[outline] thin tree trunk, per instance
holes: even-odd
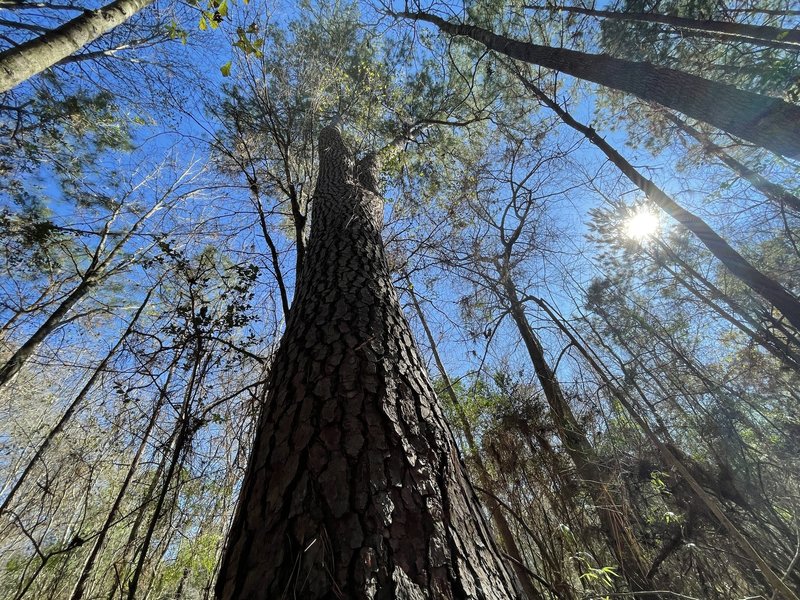
[[[776,358],[791,368],[800,371],[800,355],[796,354],[800,346],[800,342],[797,338],[797,333],[784,328],[780,331],[787,339],[783,342],[740,304],[720,289],[685,261],[662,240],[656,240],[656,245],[660,248],[687,273],[693,278],[701,283],[708,290],[705,295],[682,276],[666,264],[660,265],[666,270],[687,290],[718,314],[750,337]],[[736,318],[714,302],[708,297],[708,293],[726,303],[740,319]],[[777,328],[784,324],[778,322],[773,324]],[[747,327],[746,322],[752,329]],[[766,314],[765,319],[770,316]]]
[[[284,318],[287,319],[290,308],[290,304],[280,264],[280,260],[277,249],[269,232],[269,228],[266,219],[266,215],[262,205],[260,195],[256,192],[252,192],[251,197],[258,214],[262,235],[269,248],[274,277],[278,286]]]
[[[638,328],[652,336],[653,340],[663,344],[673,356],[702,382],[711,396],[715,398],[719,405],[727,409],[731,407],[736,394],[725,385],[711,380],[669,337],[658,331],[646,317],[639,316],[634,312],[632,316]],[[670,443],[677,446],[661,416],[660,412],[650,399],[650,395],[644,391],[634,378],[630,383],[650,411],[650,415],[656,423],[658,433]],[[613,316],[597,306],[595,311],[612,331],[612,338],[632,357],[637,356],[628,338],[619,334],[615,327],[616,321]],[[646,371],[652,383],[661,390],[663,397],[675,411],[685,419],[689,418],[686,411],[676,400],[673,393],[667,391],[660,378],[647,368]],[[624,370],[629,363],[604,341],[603,336],[588,320],[588,325],[606,351],[613,356],[620,369]],[[744,402],[788,442],[784,432],[764,411],[762,407],[757,406],[745,398],[738,398]],[[751,428],[756,436],[763,440],[763,435],[758,427],[745,417],[745,425]],[[530,299],[543,309],[553,319],[552,311],[543,300],[536,298]],[[703,403],[694,403],[692,407],[708,415],[709,407]],[[637,364],[643,368],[643,363],[637,359]]]
[[[724,8],[725,12],[732,13],[737,13],[760,14],[771,16],[777,16],[781,17],[786,16],[800,16],[800,10],[793,10],[789,9],[785,10],[777,9],[769,9],[757,8]]]
[[[120,591],[120,595],[123,595],[123,580],[126,576],[119,577],[119,572],[135,558],[135,549],[131,561],[127,560],[128,551],[135,546],[135,542],[138,537],[138,532],[144,521],[146,513],[146,509],[154,495],[172,453],[168,451],[173,447],[173,443],[179,432],[174,430],[167,442],[169,448],[164,452],[143,496],[144,500],[139,508],[138,513],[130,530],[125,544],[122,551],[122,558],[116,561],[112,566],[115,572],[115,580],[110,590],[106,600],[114,600],[118,588]]]
[[[475,465],[479,484],[484,490],[493,491],[497,486],[485,465],[479,448],[473,434],[471,426],[462,408],[438,351],[436,341],[432,333],[413,289],[413,285],[406,275],[406,280],[409,285],[409,296],[428,340],[435,363],[445,386],[445,391],[448,395],[458,417],[472,459]],[[510,558],[516,574],[525,594],[529,600],[534,600],[543,598],[533,581],[501,506],[494,496],[487,496],[486,501],[504,548]]]
[[[638,62],[518,41],[472,25],[453,23],[435,15],[422,12],[399,12],[396,16],[433,23],[445,34],[469,37],[490,49],[514,59],[552,69],[651,101],[676,110],[690,117],[710,124],[733,135],[777,153],[796,158],[800,157],[800,107],[778,99],[754,93],[679,71],[660,67],[644,62]]]
[[[163,477],[155,507],[147,526],[136,563],[128,588],[126,596],[130,600],[136,600],[140,580],[145,568],[148,551],[163,511],[166,500],[169,494],[172,481],[181,462],[181,456],[190,436],[189,418],[182,413],[179,417],[178,428],[178,434],[174,439],[166,472]]]
[[[645,177],[623,157],[593,129],[578,122],[540,89],[518,72],[518,77],[527,89],[558,115],[563,122],[582,134],[605,154],[610,161],[652,201],[692,233],[707,247],[709,251],[725,265],[727,269],[751,290],[764,298],[780,311],[796,330],[800,331],[800,301],[786,290],[780,283],[762,273],[733,248],[701,218],[683,208],[651,181]]]
[[[609,20],[643,22],[664,24],[676,28],[718,35],[718,39],[728,39],[795,51],[800,49],[800,30],[785,29],[778,27],[712,20],[701,20],[664,14],[631,12],[622,12],[592,9],[576,6],[543,6],[529,5],[524,8],[539,10],[553,10],[586,15]]]
[[[611,379],[585,346],[546,302],[540,299],[532,299],[536,304],[542,308],[551,320],[568,338],[589,363],[607,387],[614,398],[618,400],[627,413],[640,428],[659,453],[667,466],[673,468],[688,485],[696,496],[706,507],[745,555],[749,559],[760,569],[762,575],[777,597],[787,600],[800,600],[798,596],[783,580],[750,542],[729,519],[720,505],[702,486],[690,471],[681,461],[673,449],[663,442],[637,410],[629,398]]]
[[[128,600],[135,600],[139,582],[144,569],[146,559],[151,541],[162,512],[168,493],[185,448],[193,434],[191,423],[191,405],[195,390],[202,377],[200,360],[204,357],[200,338],[195,336],[195,346],[193,354],[192,370],[186,387],[177,420],[176,434],[174,440],[169,465],[163,479],[159,495],[141,546],[141,550],[129,585],[127,594]]]
[[[183,599],[184,595],[184,589],[188,580],[190,574],[190,570],[188,567],[184,567],[181,579],[174,595],[175,600],[179,600]]]
[[[767,198],[782,208],[785,206],[800,214],[800,198],[785,188],[770,181],[755,171],[739,161],[713,142],[709,137],[670,112],[663,109],[660,114],[677,126],[679,130],[687,134],[699,142],[707,153],[714,156],[738,175],[745,179]]]
[[[123,334],[95,369],[92,375],[75,397],[64,412],[58,421],[51,429],[40,444],[30,461],[10,490],[0,506],[0,515],[4,514],[11,504],[17,493],[53,441],[61,432],[92,389],[99,378],[105,371],[110,361],[132,332],[134,327],[145,308],[149,302],[153,289],[148,292]]]
[[[312,227],[303,271],[275,365],[217,583],[219,600],[295,597],[309,600],[335,598],[483,598],[490,600],[518,598],[516,587],[489,532],[404,317],[391,281],[381,239],[382,202],[378,195],[374,160],[361,161],[356,170],[337,129],[327,126],[320,135],[320,168],[313,204]]]
[[[45,321],[17,350],[6,362],[0,370],[0,389],[8,383],[20,370],[42,342],[61,325],[65,322],[66,316],[70,311],[104,276],[103,269],[120,248],[118,244],[106,258],[101,260],[101,255],[105,249],[112,223],[118,214],[118,209],[103,227],[97,247],[92,255],[90,264],[80,278],[80,282],[64,299]]]
[[[88,555],[77,581],[70,596],[70,600],[82,600],[86,584],[91,574],[100,551],[113,524],[129,486],[138,467],[139,462],[149,440],[149,436],[156,423],[162,406],[165,400],[174,370],[174,366],[169,372],[150,419],[143,433],[141,442],[134,456],[124,480]]]
[[[0,93],[7,91],[31,77],[49,68],[129,19],[135,14],[155,0],[116,0],[101,8],[85,11],[80,15],[47,33],[0,53]]]
[[[100,239],[92,256],[90,264],[81,276],[81,281],[67,296],[51,315],[37,330],[12,356],[0,370],[0,389],[14,377],[43,341],[61,325],[67,322],[66,316],[73,307],[90,291],[121,268],[130,264],[133,259],[127,258],[115,265],[110,264],[122,250],[126,244],[145,222],[163,206],[163,199],[156,203],[143,215],[119,238],[114,246],[103,256],[111,231],[111,227],[117,218],[122,207],[118,206],[105,224],[100,234]]]
[[[644,252],[655,261],[658,267],[670,274],[677,283],[690,293],[699,301],[761,346],[788,367],[796,370],[800,369],[800,356],[795,355],[790,348],[789,344],[796,341],[791,331],[781,331],[787,337],[787,341],[783,342],[754,317],[743,307],[679,257],[660,240],[655,240],[655,244],[662,248],[668,256],[674,260],[689,277],[665,263],[661,263],[647,251]],[[732,313],[714,300],[720,300],[732,308]],[[704,288],[697,287],[694,282],[699,282]]]
[[[618,504],[609,490],[608,476],[602,470],[599,459],[564,395],[559,382],[546,360],[542,346],[531,328],[516,289],[506,273],[502,282],[505,298],[510,306],[510,313],[521,335],[550,409],[550,413],[560,438],[582,481],[583,486],[593,500],[602,531],[613,554],[617,559],[623,575],[634,592],[641,592],[653,588],[646,576],[649,570],[638,543],[621,516],[625,512]],[[651,597],[656,598],[655,592]]]
[[[60,326],[69,312],[85,295],[91,289],[92,285],[88,279],[84,278],[69,294],[38,329],[13,354],[0,369],[0,388],[6,385],[20,370],[25,363],[33,354],[42,342],[54,331]]]
[[[0,327],[0,339],[4,338],[14,325],[18,318],[24,315],[41,310],[46,306],[52,303],[45,300],[48,295],[56,288],[59,287],[59,282],[51,281],[43,291],[39,295],[36,300],[32,301],[27,307],[17,310],[10,307],[6,309],[13,312],[12,316]]]

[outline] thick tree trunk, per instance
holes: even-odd
[[[594,145],[600,149],[613,164],[653,202],[698,238],[706,247],[733,275],[754,292],[771,303],[796,330],[800,332],[800,300],[785,289],[780,283],[761,272],[733,248],[701,218],[678,204],[654,183],[645,177],[594,130],[576,120],[530,81],[518,73],[518,77],[528,90],[558,115],[563,122],[583,135]]]
[[[155,0],[116,0],[99,9],[84,11],[81,15],[36,38],[0,53],[0,93],[7,91],[31,77],[51,67],[130,18]]]
[[[391,282],[381,239],[382,204],[377,195],[372,165],[360,163],[356,170],[336,128],[328,127],[320,135],[320,171],[313,203],[313,219],[305,263],[282,343],[276,355],[272,377],[217,583],[217,597],[224,600],[293,597],[308,599],[358,598],[503,599],[519,597],[491,536],[420,358]]]
[[[778,99],[750,92],[682,72],[643,62],[638,62],[518,41],[472,25],[452,23],[433,14],[402,12],[398,16],[433,23],[443,32],[455,36],[469,37],[490,49],[514,59],[552,69],[663,105],[779,154],[800,158],[800,107]]]
[[[712,34],[723,40],[740,41],[772,47],[796,50],[800,49],[800,30],[785,29],[777,27],[732,22],[709,20],[701,20],[671,15],[652,13],[623,12],[600,10],[574,6],[538,6],[530,5],[525,7],[540,10],[555,10],[586,15],[599,18],[611,20],[655,23],[667,25],[677,29],[694,31]]]

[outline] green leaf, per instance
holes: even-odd
[[[202,31],[208,30],[207,29],[207,24],[205,16],[201,16],[198,26],[198,28]]]
[[[172,22],[168,24],[166,31],[170,39],[180,39],[182,44],[186,45],[188,37],[188,33],[178,25],[176,21],[173,20]]]
[[[221,66],[220,69],[221,74],[225,77],[228,77],[230,74],[232,64],[230,60],[228,62]]]

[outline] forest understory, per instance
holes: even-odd
[[[0,600],[480,599],[485,600],[799,600],[800,592],[800,8],[790,0],[625,0],[532,4],[519,0],[112,0],[0,0]]]

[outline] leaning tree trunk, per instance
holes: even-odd
[[[308,599],[358,598],[509,599],[519,595],[492,539],[416,347],[391,282],[381,239],[382,204],[377,195],[373,160],[364,160],[356,168],[334,126],[321,131],[319,176],[313,202],[313,220],[305,263],[282,343],[276,355],[272,377],[217,582],[217,597],[224,600],[293,597]]]
[[[705,134],[687,123],[669,111],[661,110],[660,114],[677,126],[680,131],[687,134],[700,143],[707,154],[715,156],[724,164],[740,176],[748,181],[756,189],[782,209],[785,206],[800,214],[800,198],[785,188],[770,181],[760,174],[736,159],[715,143]]]
[[[549,108],[555,112],[564,123],[582,134],[594,145],[603,152],[610,161],[655,204],[693,234],[730,272],[755,293],[770,302],[796,330],[800,332],[800,300],[788,291],[776,280],[761,272],[743,256],[739,253],[700,217],[682,207],[653,182],[645,177],[615,149],[592,128],[577,121],[539,88],[517,71],[517,76],[521,83]]]
[[[720,41],[741,41],[753,44],[788,50],[800,50],[800,30],[727,21],[704,20],[657,13],[624,12],[600,10],[574,6],[530,6],[527,8],[575,13],[609,20],[656,23],[667,25],[676,29],[700,32]]]
[[[87,10],[77,17],[38,37],[6,50],[0,53],[0,93],[7,91],[31,77],[49,68],[129,19],[135,14],[155,0],[116,0],[96,10]]]
[[[46,320],[7,360],[0,368],[0,389],[15,377],[25,364],[36,351],[43,341],[57,329],[64,321],[67,315],[71,310],[92,288],[92,279],[84,278],[69,294]]]
[[[548,363],[542,346],[530,325],[523,304],[509,275],[501,275],[503,282],[503,292],[510,307],[510,314],[518,329],[527,350],[550,410],[551,417],[563,446],[574,465],[585,490],[594,503],[601,531],[612,553],[618,561],[620,569],[632,592],[651,600],[661,596],[656,592],[646,593],[654,587],[647,575],[648,566],[638,541],[626,521],[626,509],[617,498],[602,461],[587,437],[584,429],[573,412],[564,394],[557,376]]]
[[[486,48],[520,61],[552,69],[663,105],[779,154],[800,159],[800,107],[778,99],[758,94],[676,70],[656,66],[650,63],[620,59],[602,54],[593,54],[519,41],[473,25],[453,23],[430,13],[418,12],[400,12],[397,16],[429,22],[437,26],[441,32],[454,36],[465,36],[483,44]]]
[[[33,471],[39,464],[52,443],[61,433],[92,390],[100,377],[105,373],[109,363],[114,357],[133,332],[136,325],[143,312],[149,303],[153,289],[149,290],[134,316],[119,339],[97,366],[88,380],[67,407],[59,419],[41,442],[29,462],[5,496],[0,506],[0,515],[4,515],[11,506],[17,494]]]

